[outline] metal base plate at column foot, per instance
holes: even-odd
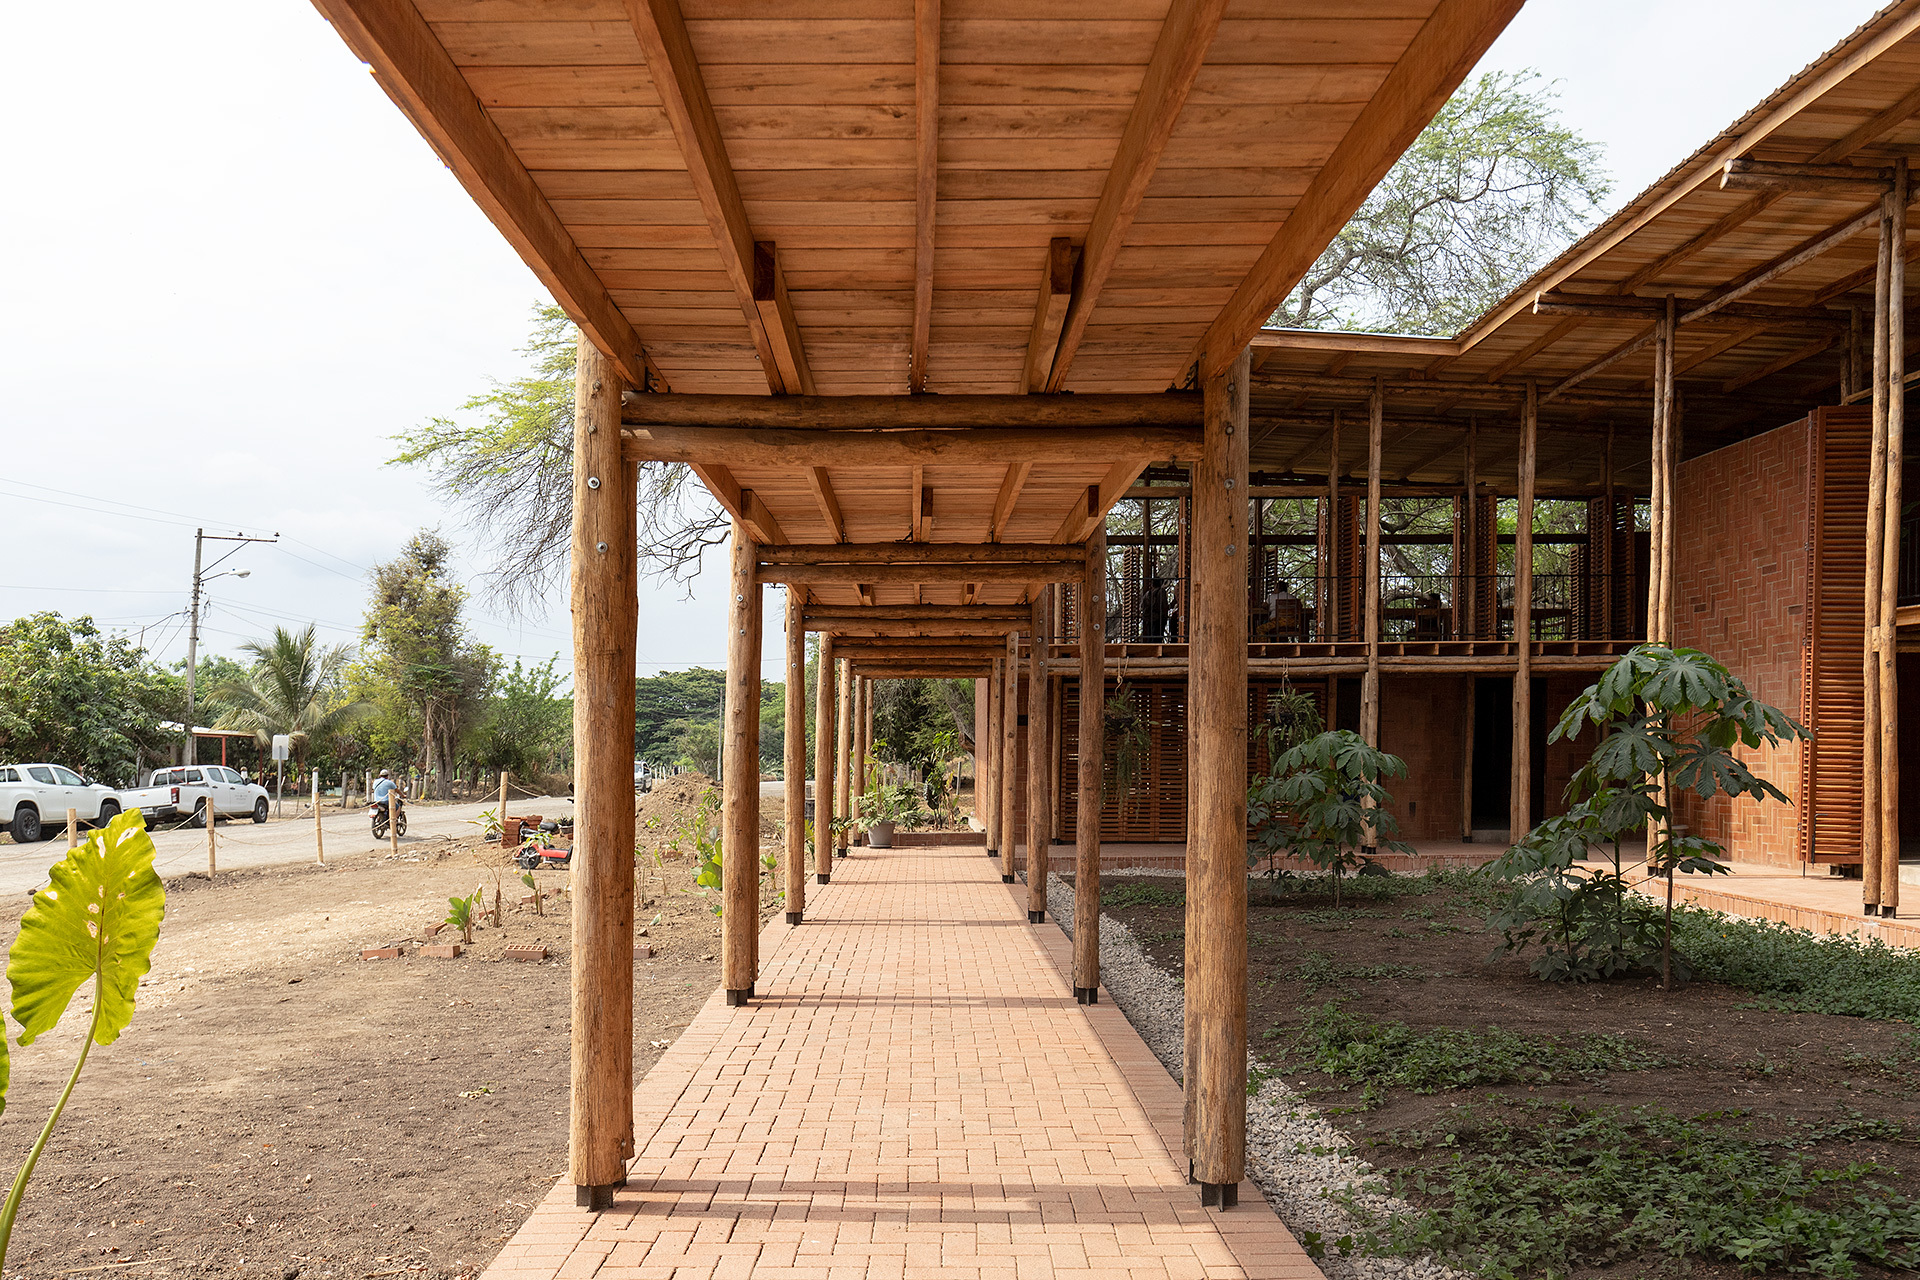
[[[1036,924],[1045,922],[1045,911],[1029,910],[1027,914],[1029,924]]]
[[[1002,882],[1010,884],[1015,882],[1015,876],[1012,874],[1002,874]]]
[[[625,1183],[611,1183],[597,1186],[576,1186],[576,1206],[594,1212],[602,1212],[612,1208],[616,1191]]]
[[[849,852],[847,848],[842,847],[836,850],[835,857],[844,858],[848,856]]]
[[[831,873],[824,872],[816,873],[816,880],[817,884],[822,885],[830,884],[831,878]]]
[[[1075,994],[1077,1002],[1083,1005],[1092,1005],[1098,1003],[1098,987],[1075,987]]]
[[[1203,1207],[1216,1207],[1222,1209],[1230,1209],[1238,1206],[1238,1182],[1219,1184],[1201,1182],[1201,1203]]]
[[[753,992],[749,989],[730,989],[726,991],[726,1004],[730,1007],[746,1007]]]
[[[986,856],[993,859],[998,859],[1000,855],[998,850],[994,849],[988,849],[986,852]]]
[[[795,911],[790,911],[785,913],[786,919],[786,923],[791,926],[797,926],[803,923],[803,912]]]

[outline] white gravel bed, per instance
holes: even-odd
[[[1316,1232],[1325,1250],[1318,1263],[1330,1280],[1471,1280],[1471,1276],[1427,1257],[1413,1259],[1375,1257],[1338,1251],[1335,1240],[1366,1230],[1367,1222],[1333,1197],[1350,1193],[1364,1215],[1383,1217],[1411,1210],[1405,1202],[1389,1195],[1372,1167],[1354,1155],[1348,1137],[1283,1082],[1269,1077],[1248,1104],[1247,1160],[1249,1177],[1296,1237]],[[1184,1050],[1184,993],[1181,981],[1148,960],[1127,926],[1104,914],[1100,922],[1100,982],[1174,1079],[1181,1079]],[[1056,875],[1049,877],[1048,903],[1056,921],[1071,936],[1073,929],[1074,887]],[[1104,873],[1120,875],[1184,875],[1178,870],[1142,869]]]

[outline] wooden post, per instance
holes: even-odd
[[[1660,551],[1665,510],[1664,501],[1666,475],[1664,414],[1671,401],[1667,393],[1670,386],[1664,365],[1667,346],[1660,338],[1666,321],[1663,317],[1655,322],[1654,365],[1654,388],[1651,410],[1652,414],[1649,513],[1649,564],[1647,585],[1646,638],[1651,643],[1663,644],[1668,640],[1661,630],[1662,606],[1662,557]]]
[[[1007,884],[1015,881],[1018,858],[1019,833],[1017,829],[1015,780],[1018,772],[1019,686],[1018,633],[1009,633],[1007,640],[1007,655],[1003,663],[1005,684],[1002,695],[1002,706],[999,792],[1002,866],[1002,881]]]
[[[1613,425],[1609,423],[1603,452],[1603,527],[1598,533],[1600,551],[1599,562],[1601,585],[1598,618],[1601,639],[1614,639],[1615,564],[1616,560],[1615,511],[1616,502],[1614,457],[1615,435]],[[1589,562],[1593,560],[1596,532],[1590,528],[1588,532]]]
[[[1479,562],[1479,526],[1477,428],[1477,417],[1470,417],[1467,436],[1464,484],[1466,500],[1462,517],[1463,545],[1462,559],[1464,571],[1461,592],[1465,601],[1459,638],[1481,638],[1482,621],[1478,609],[1480,598],[1479,577],[1485,570]]]
[[[77,808],[69,807],[66,811],[67,846],[69,850],[76,848],[79,844]],[[211,807],[208,811],[211,815]]]
[[[1369,746],[1379,747],[1381,599],[1379,541],[1381,520],[1382,480],[1381,474],[1384,421],[1384,378],[1375,377],[1369,403],[1367,521],[1365,534],[1364,599],[1364,618],[1367,666],[1363,680],[1360,733]],[[1372,844],[1372,834],[1369,830],[1367,843]]]
[[[1053,822],[1051,809],[1052,773],[1050,718],[1051,707],[1050,688],[1046,665],[1051,636],[1051,588],[1043,589],[1032,602],[1033,637],[1029,649],[1027,787],[1027,843],[1028,923],[1041,923],[1045,918]]]
[[[498,820],[504,832],[507,816],[509,772],[503,769],[500,774]]]
[[[851,779],[853,806],[851,813],[858,815],[860,801],[867,789],[868,759],[871,751],[870,728],[870,714],[871,680],[863,676],[853,681],[853,759]]]
[[[807,594],[802,587],[789,587],[786,604],[786,659],[784,717],[785,839],[784,843],[785,911],[788,925],[802,924],[806,891],[805,795],[807,764],[805,729],[806,699],[804,602]]]
[[[319,865],[325,865],[325,861],[321,817],[321,801],[320,772],[316,767],[313,771],[313,784],[316,860]]]
[[[760,586],[755,580],[756,549],[744,522],[735,519],[731,533],[731,569],[728,626],[728,660],[723,728],[723,899],[722,982],[728,1006],[744,1006],[755,993],[754,941],[759,929],[758,911],[760,790],[759,781],[760,633]]]
[[[1233,1207],[1245,1171],[1247,962],[1246,783],[1247,753],[1247,521],[1249,358],[1244,351],[1224,373],[1204,380],[1203,456],[1193,467],[1195,616],[1190,645],[1188,843],[1187,852],[1186,1129],[1192,1179],[1201,1185],[1201,1204]]]
[[[977,772],[975,807],[977,816],[986,828],[986,850],[989,857],[1000,857],[1002,833],[999,793],[1002,765],[1000,720],[1004,704],[1005,660],[997,657],[992,664],[992,674],[988,681],[986,720],[976,726],[976,745],[986,766]]]
[[[217,819],[212,807],[210,795],[207,801],[206,819],[208,879],[212,880],[217,873],[216,832]]]
[[[1674,383],[1675,369],[1674,344],[1677,328],[1675,298],[1667,296],[1667,311],[1656,338],[1657,400],[1657,429],[1660,435],[1659,456],[1659,509],[1658,540],[1654,551],[1659,560],[1659,642],[1671,646],[1675,641],[1675,573],[1676,521],[1675,492],[1678,461],[1676,407]]]
[[[840,820],[852,817],[852,802],[853,699],[851,663],[843,660],[836,674],[837,698],[836,726],[837,730],[836,797],[835,813]],[[850,831],[844,826],[836,835],[835,845],[837,856],[846,857]]]
[[[1470,674],[1462,677],[1466,692],[1462,718],[1461,777],[1461,832],[1463,841],[1472,843],[1473,823],[1474,758],[1477,708],[1477,689],[1476,678]]]
[[[634,809],[631,776],[638,610],[635,465],[621,458],[620,412],[624,385],[612,363],[583,336],[578,345],[575,390],[571,605],[574,646],[574,726],[576,798],[572,917],[570,1177],[580,1208],[609,1209],[633,1151],[632,937],[635,898]]]
[[[1087,566],[1079,601],[1079,653],[1078,790],[1076,816],[1076,873],[1074,899],[1073,982],[1078,1003],[1098,1003],[1099,967],[1101,801],[1104,754],[1104,624],[1106,617],[1106,531],[1103,523],[1087,538]]]
[[[1882,881],[1881,726],[1880,688],[1877,635],[1884,582],[1887,476],[1887,433],[1890,399],[1895,391],[1890,382],[1891,363],[1888,340],[1892,313],[1891,264],[1905,249],[1892,243],[1892,196],[1890,191],[1882,202],[1875,289],[1872,374],[1872,428],[1865,552],[1864,616],[1866,641],[1863,651],[1862,881],[1864,913],[1878,915],[1883,889]]]
[[[1869,620],[1876,642],[1879,746],[1880,916],[1896,916],[1900,894],[1899,864],[1901,840],[1899,804],[1900,776],[1896,617],[1900,580],[1904,447],[1904,310],[1909,172],[1907,157],[1896,159],[1889,222],[1888,290],[1886,310],[1887,391],[1884,526],[1878,617]]]
[[[397,855],[399,834],[398,829],[398,820],[402,789],[397,784],[388,794],[390,853]],[[210,856],[212,842],[210,837]],[[210,820],[209,825],[210,830],[212,825]]]
[[[1328,605],[1325,624],[1318,639],[1331,642],[1341,639],[1341,577],[1343,558],[1340,531],[1340,496],[1339,492],[1341,453],[1341,413],[1337,408],[1332,411],[1329,445],[1328,488],[1329,551],[1326,568],[1329,586]],[[1333,720],[1329,712],[1329,724]]]
[[[815,788],[814,823],[816,884],[830,884],[834,836],[831,826],[834,815],[836,720],[835,674],[837,661],[833,636],[829,633],[821,633],[816,662],[815,717]]]
[[[1534,495],[1537,457],[1537,390],[1531,379],[1527,385],[1522,411],[1515,545],[1514,627],[1516,646],[1516,667],[1513,686],[1512,774],[1510,785],[1510,841],[1518,843],[1531,827],[1531,688]]]

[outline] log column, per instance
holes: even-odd
[[[807,766],[805,732],[806,697],[805,680],[805,633],[804,615],[805,589],[796,586],[788,589],[786,620],[786,669],[784,711],[784,744],[785,818],[784,841],[785,908],[787,924],[798,925],[803,921],[806,887],[805,796]]]
[[[867,677],[852,677],[852,703],[853,729],[850,782],[852,807],[848,811],[850,815],[857,815],[860,801],[866,790],[866,764],[870,744],[868,740],[869,726],[867,713],[870,682]]]
[[[755,580],[756,548],[743,522],[734,520],[731,537],[731,598],[729,604],[728,660],[723,728],[723,912],[722,983],[729,1006],[744,1006],[753,995],[756,976],[755,941],[759,926],[758,908],[760,799],[759,762],[761,627],[761,588]]]
[[[833,841],[831,826],[834,813],[836,720],[835,709],[835,673],[837,661],[832,634],[822,632],[818,649],[815,700],[815,796],[814,837],[816,883],[823,885],[830,883]]]
[[[1903,492],[1905,368],[1904,309],[1909,183],[1908,158],[1897,159],[1890,215],[1892,252],[1889,257],[1889,283],[1887,311],[1888,393],[1884,553],[1878,631],[1878,697],[1880,717],[1881,917],[1896,916],[1900,894],[1899,862],[1901,838],[1899,809],[1900,775],[1897,658],[1897,606],[1899,593]]]
[[[1079,600],[1079,701],[1073,961],[1075,995],[1079,1004],[1097,1004],[1099,980],[1100,861],[1102,775],[1104,760],[1104,625],[1106,617],[1106,534],[1104,520],[1086,540],[1087,565]]]
[[[1342,639],[1342,589],[1341,576],[1345,559],[1341,542],[1340,505],[1341,437],[1341,412],[1337,408],[1332,411],[1329,441],[1328,477],[1328,552],[1325,570],[1328,582],[1327,605],[1316,639],[1329,642]],[[1328,719],[1330,724],[1333,719],[1330,701]],[[1337,679],[1329,684],[1330,690],[1337,686]]]
[[[635,875],[631,771],[637,635],[636,467],[622,460],[620,416],[623,385],[611,362],[583,336],[576,361],[571,597],[574,650],[574,723],[576,795],[573,925],[569,1174],[579,1206],[597,1211],[612,1207],[614,1190],[626,1182],[626,1160],[633,1156],[632,951]]]
[[[1015,782],[1018,770],[1019,685],[1018,633],[1008,633],[1007,653],[1003,663],[1004,685],[1002,693],[1001,746],[999,756],[1001,764],[997,786],[1001,817],[1000,821],[1003,883],[1014,883],[1016,876],[1019,836],[1016,819],[1017,797]]]
[[[992,673],[987,682],[987,717],[976,726],[976,745],[986,766],[976,773],[976,815],[986,829],[986,853],[991,859],[1000,857],[1002,832],[999,792],[1002,766],[1000,718],[1002,714],[1005,673],[1005,660],[997,657],[992,664]]]
[[[850,660],[842,659],[836,672],[837,692],[837,716],[836,817],[846,819],[851,817],[852,786],[850,768],[853,742],[852,689],[853,678]],[[835,837],[836,856],[846,857],[849,832],[844,826]]]
[[[1051,793],[1052,774],[1050,716],[1051,708],[1050,688],[1046,666],[1051,638],[1051,588],[1039,591],[1032,604],[1033,635],[1029,650],[1028,694],[1027,813],[1027,844],[1028,923],[1042,923],[1045,918],[1050,847],[1053,825]]]
[[[1512,771],[1510,783],[1510,841],[1517,844],[1531,827],[1531,682],[1534,494],[1537,453],[1537,389],[1529,380],[1522,409],[1515,545],[1514,625],[1516,644],[1516,666],[1512,694]]]
[[[1380,650],[1382,624],[1379,541],[1381,520],[1384,411],[1383,379],[1375,378],[1369,402],[1367,520],[1365,536],[1364,597],[1364,618],[1367,665],[1363,681],[1360,732],[1368,746],[1379,746]]]
[[[1192,535],[1195,615],[1190,644],[1188,850],[1186,864],[1187,908],[1186,1054],[1184,1075],[1187,1143],[1193,1179],[1201,1185],[1201,1204],[1233,1207],[1245,1171],[1247,920],[1246,830],[1247,708],[1247,516],[1249,361],[1244,351],[1226,372],[1204,380],[1203,454],[1193,469],[1194,518]]]

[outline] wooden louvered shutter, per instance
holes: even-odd
[[[1865,538],[1872,430],[1870,405],[1820,408],[1808,420],[1808,484],[1807,593],[1802,662],[1802,721],[1814,732],[1813,742],[1802,744],[1799,810],[1799,855],[1804,862],[1843,863],[1860,861],[1864,706],[1863,698]]]

